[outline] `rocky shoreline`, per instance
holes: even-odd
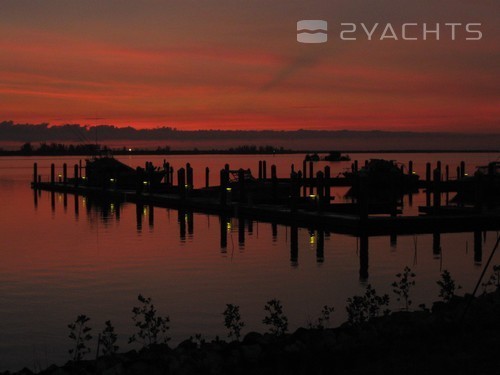
[[[250,332],[240,341],[227,342],[218,340],[207,343],[198,343],[191,339],[181,343],[175,348],[170,348],[166,345],[155,345],[142,350],[101,357],[97,360],[71,361],[60,367],[54,365],[38,373],[43,375],[92,374],[112,375],[155,374],[372,374],[424,374],[428,373],[479,374],[497,374],[500,368],[500,290],[473,299],[469,296],[455,297],[449,302],[436,302],[431,310],[393,313],[387,316],[375,318],[359,326],[353,326],[346,323],[335,329],[310,329],[300,328],[293,333],[280,336]],[[25,369],[12,374],[21,375],[34,374],[29,370]],[[12,375],[9,371],[1,375]],[[468,313],[463,319],[465,309]]]

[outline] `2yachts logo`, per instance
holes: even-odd
[[[339,39],[344,41],[365,40],[400,40],[405,41],[428,40],[450,40],[454,41],[460,39],[470,41],[477,41],[482,39],[483,35],[481,31],[482,23],[460,23],[448,22],[446,23],[405,23],[396,26],[390,23],[383,24],[377,23],[369,25],[362,23],[340,23]],[[325,43],[328,39],[328,22],[324,20],[301,20],[297,22],[297,42],[304,43]]]
[[[297,22],[297,41],[301,43],[322,43],[326,42],[328,38],[326,31],[328,30],[328,26],[327,21],[321,20],[302,20]]]

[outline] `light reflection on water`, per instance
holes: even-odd
[[[139,293],[152,297],[160,312],[170,315],[173,343],[198,333],[208,338],[225,333],[221,314],[226,303],[240,304],[247,330],[262,330],[263,306],[267,300],[277,297],[282,301],[293,329],[315,319],[325,303],[335,307],[333,326],[345,320],[345,302],[348,297],[361,293],[366,283],[370,283],[381,293],[390,293],[394,275],[408,265],[415,271],[417,284],[413,293],[414,306],[436,300],[438,293],[437,281],[441,269],[448,269],[466,293],[471,291],[481,270],[478,254],[474,252],[474,233],[440,234],[440,252],[435,252],[437,238],[431,234],[392,238],[385,236],[368,238],[368,254],[363,254],[360,238],[331,232],[326,233],[310,228],[292,228],[281,225],[172,210],[163,208],[117,203],[99,205],[88,198],[42,192],[35,197],[29,186],[33,159],[1,158],[0,163],[0,216],[2,261],[0,265],[0,370],[33,366],[35,361],[43,366],[55,361],[61,363],[68,359],[67,350],[70,344],[66,326],[79,314],[88,314],[95,333],[104,327],[104,320],[111,319],[119,335],[121,348],[131,348],[125,343],[133,330],[131,310]],[[170,158],[177,168],[189,161],[195,170],[195,187],[204,183],[204,169],[208,164],[213,171],[210,182],[214,184],[228,156],[177,156]],[[489,157],[481,154],[447,155],[437,156],[454,166],[464,159],[472,166],[486,163]],[[290,163],[300,166],[303,155],[282,155],[271,159],[278,167],[278,175],[284,177],[290,171]],[[417,172],[422,175],[426,160],[437,160],[435,155],[389,155],[390,159],[414,160]],[[263,156],[230,156],[232,166],[254,169]],[[488,256],[497,234],[489,231],[483,243],[483,260]],[[151,159],[158,165],[164,157],[135,157],[127,160],[133,167]],[[52,159],[37,158],[40,172],[46,176]],[[368,263],[368,280],[360,281],[360,267],[364,261]],[[78,159],[55,158],[57,165],[77,163]],[[421,195],[415,195],[412,210],[423,204]],[[334,175],[348,165],[340,163],[332,166]],[[393,309],[400,306],[393,300]]]

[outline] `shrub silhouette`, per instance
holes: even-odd
[[[364,296],[354,296],[347,299],[347,304],[346,308],[348,315],[348,323],[351,325],[359,325],[364,323],[375,317],[380,316],[381,308],[389,304],[389,296],[385,294],[381,296],[377,295],[376,290],[368,283]],[[383,311],[386,316],[390,311],[387,309]]]
[[[83,359],[86,354],[90,353],[90,349],[86,344],[92,339],[92,335],[90,334],[91,328],[87,326],[87,322],[91,319],[85,315],[78,315],[74,323],[69,324],[68,327],[70,329],[70,333],[68,337],[74,341],[74,347],[68,351],[72,357],[74,361],[79,361]]]
[[[264,308],[268,314],[263,320],[263,324],[270,326],[270,332],[275,335],[278,336],[282,335],[286,333],[288,329],[288,318],[284,315],[283,311],[283,307],[280,301],[276,299],[272,299],[266,303]]]
[[[224,323],[225,327],[229,330],[228,336],[229,338],[233,337],[237,340],[239,340],[241,334],[241,330],[245,325],[245,323],[241,321],[241,316],[239,312],[239,306],[231,304],[227,304],[224,313],[223,311],[224,319]]]
[[[412,304],[412,300],[410,298],[410,292],[411,288],[415,285],[414,279],[416,275],[412,272],[410,268],[406,266],[402,272],[395,275],[400,279],[392,283],[393,291],[397,296],[397,301],[402,301],[403,299],[405,305],[404,310],[407,311],[409,310],[409,306]]]
[[[139,294],[138,299],[143,305],[136,307],[132,309],[133,315],[132,319],[138,329],[137,334],[132,335],[129,339],[129,343],[136,342],[141,343],[144,347],[148,347],[154,344],[167,343],[170,339],[167,334],[170,320],[169,316],[161,317],[157,316],[157,312],[152,302],[151,298],[147,298]]]

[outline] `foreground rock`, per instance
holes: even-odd
[[[251,332],[240,342],[230,342],[216,341],[199,345],[187,340],[174,349],[161,345],[137,352],[133,351],[92,361],[70,362],[61,367],[52,366],[40,373],[44,375],[91,374],[113,375],[154,374],[421,374],[498,374],[500,366],[500,291],[473,300],[464,320],[463,313],[469,300],[465,298],[457,298],[448,303],[435,303],[432,311],[402,312],[375,319],[359,327],[353,327],[346,324],[336,329],[299,329],[292,334],[279,337]],[[32,374],[28,369],[15,374],[22,375]]]

